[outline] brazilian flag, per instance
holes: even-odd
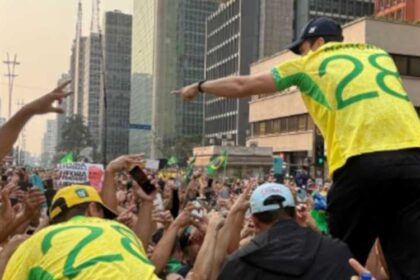
[[[219,156],[211,160],[208,166],[207,167],[207,175],[210,176],[214,176],[218,170],[222,167],[224,168],[227,166],[228,160],[228,156],[226,151],[222,151],[224,152]]]
[[[185,177],[185,181],[189,182],[190,181],[193,174],[195,165],[196,157],[194,156],[189,162],[187,167]]]
[[[168,160],[167,164],[168,166],[172,166],[178,164],[178,160],[175,156],[171,156]]]
[[[71,152],[67,153],[60,161],[60,164],[73,163],[74,161],[73,153]]]

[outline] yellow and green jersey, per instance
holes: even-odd
[[[141,243],[132,231],[122,224],[112,221],[96,218],[76,217],[70,221],[47,227],[30,238],[20,245],[8,263],[3,278],[5,280],[38,280],[87,279],[91,280],[98,279],[141,279],[152,280],[159,279],[154,273],[154,267],[147,258]]]
[[[387,52],[372,45],[348,43],[328,43],[317,50],[297,59],[281,64],[273,69],[272,74],[279,92],[291,86],[297,86],[302,93],[303,99],[307,109],[324,136],[327,146],[327,152],[330,174],[344,165],[347,159],[353,156],[380,151],[396,150],[415,147],[420,147],[420,123],[412,103],[403,87],[401,79],[393,60]]]

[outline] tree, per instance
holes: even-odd
[[[174,155],[179,161],[178,165],[187,165],[188,160],[193,154],[193,148],[201,145],[202,135],[195,135],[193,136],[182,136],[166,140],[166,141],[157,147],[158,149],[165,158],[169,158]]]
[[[67,118],[63,126],[62,134],[58,136],[62,139],[56,149],[56,155],[54,161],[56,162],[65,154],[69,152],[73,152],[77,160],[82,150],[88,147],[92,147],[92,142],[88,128],[84,122],[83,116],[79,115],[74,115]]]

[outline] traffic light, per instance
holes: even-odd
[[[318,130],[318,133],[315,133],[314,150],[314,156],[315,162],[314,162],[316,166],[323,167],[325,163],[324,141],[324,139]]]

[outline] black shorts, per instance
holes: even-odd
[[[328,207],[330,231],[333,237],[339,238],[348,244],[353,254],[361,263],[365,263],[369,253],[376,238],[379,238],[381,243],[392,279],[420,279],[420,149],[407,149],[398,151],[376,152],[350,158],[345,165],[334,173],[333,179],[334,183],[328,195]]]

